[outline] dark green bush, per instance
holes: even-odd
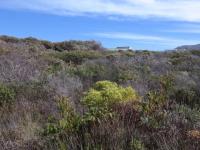
[[[135,138],[133,138],[131,142],[131,149],[136,150],[145,150],[145,147],[143,143],[141,143],[143,142]]]
[[[63,69],[61,68],[63,68],[61,63],[60,62],[56,62],[54,63],[47,68],[47,73],[49,74],[53,74],[61,70]]]
[[[200,50],[194,50],[190,51],[190,52],[194,55],[200,56]]]
[[[53,43],[52,43],[48,41],[41,41],[41,44],[47,49],[53,49]]]
[[[85,60],[88,59],[95,59],[101,56],[101,53],[97,51],[71,51],[67,52],[57,53],[57,55],[56,56],[61,59],[67,63],[80,64]]]
[[[92,62],[88,63],[84,63],[83,65],[80,65],[76,67],[72,67],[69,69],[69,73],[73,75],[75,75],[79,77],[84,81],[88,83],[90,82],[93,83],[97,81],[102,80],[109,79],[110,75],[111,77],[111,72],[107,66],[105,65],[107,64],[103,64]]]
[[[0,36],[0,39],[6,42],[16,43],[20,42],[20,39],[19,39],[15,37],[7,36],[3,35],[5,36]]]
[[[171,54],[170,59],[172,60],[170,60],[173,65],[179,65],[183,62],[184,62],[189,59],[190,55],[189,56],[188,52],[175,52]]]
[[[0,84],[0,107],[6,104],[10,104],[14,101],[15,95],[15,94],[14,90],[2,84]]]
[[[198,107],[200,106],[200,100],[199,96],[196,92],[195,90],[189,89],[178,89],[174,91],[174,97],[177,103],[190,106],[191,108]]]

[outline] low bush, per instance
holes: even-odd
[[[54,47],[53,49],[57,51],[72,51],[79,50],[86,51],[93,50],[100,51],[104,50],[104,49],[101,44],[101,43],[94,41],[78,41],[70,40],[72,41],[67,41],[55,43],[53,43]]]
[[[190,51],[190,52],[194,55],[200,56],[200,50],[194,50]]]
[[[53,49],[53,45],[54,47],[53,43],[52,43],[48,41],[43,40],[42,42],[41,40],[41,44],[47,49]]]
[[[76,130],[80,124],[80,117],[76,113],[74,109],[70,103],[67,97],[61,97],[58,101],[58,106],[60,117],[59,119],[52,118],[50,117],[48,122],[44,130],[44,135],[49,135],[59,133],[67,133],[67,134],[72,132],[76,131]]]
[[[2,84],[0,84],[0,107],[6,104],[10,104],[14,101],[15,95],[15,94],[14,90]]]
[[[146,101],[144,105],[144,111],[148,113],[154,112],[155,111],[161,108],[162,108],[162,105],[163,107],[167,99],[166,96],[161,93],[157,91],[150,91],[146,96]]]
[[[20,42],[20,38],[19,40],[18,38],[4,35],[2,36],[0,36],[0,39],[6,42],[15,43],[16,43]]]
[[[67,52],[57,53],[56,56],[57,57],[61,59],[67,63],[80,64],[85,60],[88,59],[95,59],[101,56],[101,53],[97,51],[71,51]]]
[[[186,61],[190,60],[191,54],[190,56],[188,52],[174,52],[176,53],[172,53],[170,57],[170,61],[174,66],[178,66],[182,64],[183,63],[188,62]]]
[[[124,88],[120,86],[115,83],[108,81],[100,81],[96,83],[93,88],[89,90],[89,91],[85,96],[83,100],[84,105],[87,106],[88,110],[87,114],[86,116],[88,120],[92,120],[92,121],[101,119],[101,118],[106,116],[108,115],[112,116],[112,107],[114,104],[132,102],[138,101],[139,98],[135,90],[130,87]]]
[[[176,89],[174,92],[174,99],[175,99],[177,103],[185,105],[187,105],[192,108],[196,107],[199,108],[200,104],[200,100],[198,95],[195,90],[189,89]]]
[[[58,102],[58,106],[60,118],[51,118],[44,130],[44,135],[48,137],[49,136],[54,138],[54,142],[59,146],[56,146],[60,148],[62,147],[67,148],[75,146],[77,148],[74,149],[85,148],[94,149],[99,148],[104,149],[113,147],[111,143],[115,143],[116,147],[120,148],[125,147],[130,148],[133,129],[130,130],[128,127],[132,128],[139,118],[139,113],[134,109],[133,102],[138,102],[139,97],[135,91],[130,87],[124,88],[120,86],[115,83],[108,81],[99,81],[87,92],[82,101],[86,108],[85,112],[81,115],[76,112],[70,103],[68,99],[64,97],[60,98]],[[137,148],[141,148],[143,146],[139,142],[134,144]],[[123,137],[128,138],[124,141]],[[74,146],[74,142],[80,142],[75,144]],[[115,133],[116,137],[112,135]],[[103,141],[100,139],[105,139]]]
[[[112,78],[114,78],[113,73],[114,71],[109,68],[110,66],[111,65],[106,62],[105,64],[103,61],[98,62],[92,61],[88,61],[90,62],[85,62],[84,64],[74,67],[69,67],[69,68],[68,72],[72,75],[76,75],[77,76],[83,81],[84,81],[85,85],[90,84],[90,85],[93,84],[98,81],[103,80],[108,80]]]
[[[76,68],[74,68],[71,70],[70,70],[72,74],[79,76],[80,78],[84,80],[98,78],[98,76],[102,77],[105,73],[104,74],[105,70],[105,67],[97,64],[89,64],[85,65],[82,65]]]
[[[139,140],[135,138],[133,138],[131,142],[131,148],[134,150],[145,150],[145,147],[143,143]]]
[[[198,125],[200,122],[200,110],[197,109],[199,108],[192,109],[185,105],[177,105],[175,108],[175,112],[177,112],[181,117],[182,115],[184,119],[182,120],[186,119],[184,120],[188,120],[188,123],[192,125],[190,126],[198,126]]]
[[[67,131],[72,132],[77,129],[80,123],[80,118],[77,113],[76,113],[74,109],[67,98],[63,97],[59,100],[58,105],[59,103],[59,109],[61,116],[61,120],[59,120],[59,124],[60,128]]]
[[[63,69],[61,68],[63,68],[61,63],[60,62],[56,62],[54,63],[47,68],[47,73],[49,74],[53,74],[61,70]]]
[[[117,76],[115,80],[118,82],[125,82],[134,80],[136,77],[135,78],[136,75],[132,72],[134,71],[123,70],[119,70],[117,75],[115,76]]]

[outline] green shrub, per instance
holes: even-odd
[[[135,78],[135,73],[131,72],[133,71],[127,70],[120,70],[117,75],[116,81],[120,82],[124,82],[134,80]]]
[[[190,52],[194,55],[200,56],[200,50],[194,50],[190,51]]]
[[[49,119],[49,121],[46,126],[44,130],[44,134],[47,135],[59,133],[67,133],[65,134],[72,132],[76,131],[76,130],[80,124],[80,118],[70,103],[67,97],[61,97],[58,101],[58,107],[60,116],[61,117],[57,120],[53,118]]]
[[[45,40],[41,41],[41,44],[47,49],[53,49],[53,43],[52,43],[48,41],[43,41]]]
[[[76,130],[76,129],[79,125],[80,119],[78,115],[75,111],[74,109],[67,98],[65,97],[61,97],[58,104],[59,106],[60,113],[61,115],[61,119],[59,121],[59,125],[61,129],[68,131],[72,131]]]
[[[0,56],[3,55],[7,54],[10,50],[10,49],[3,47],[0,46]]]
[[[122,49],[122,51],[118,51],[118,53],[122,56],[132,57],[136,55],[135,54],[134,51],[130,50],[123,51]]]
[[[191,108],[198,107],[200,106],[200,101],[199,97],[196,92],[195,90],[189,89],[178,89],[174,91],[174,97],[177,103],[190,106]]]
[[[164,75],[159,77],[159,81],[161,85],[162,90],[161,88],[162,91],[163,89],[165,93],[166,91],[166,95],[171,89],[172,91],[172,88],[174,84],[173,81],[174,83],[174,77],[171,75]]]
[[[135,90],[130,87],[124,88],[120,86],[115,83],[108,81],[98,81],[94,86],[94,88],[90,89],[88,93],[85,96],[83,100],[83,102],[88,108],[88,113],[86,116],[89,120],[93,120],[93,121],[97,119],[97,120],[103,117],[108,115],[112,115],[112,106],[115,104],[122,103],[133,102],[138,100],[138,96]]]
[[[143,143],[139,140],[135,138],[133,138],[131,142],[131,149],[134,150],[145,150],[145,147]]]
[[[47,136],[48,135],[52,135],[57,133],[60,132],[60,129],[58,125],[54,123],[47,123],[45,128],[44,129],[43,134]]]
[[[2,84],[0,84],[0,107],[6,104],[9,104],[13,102],[15,97],[15,94],[14,90]]]
[[[143,110],[144,108],[144,112],[150,113],[155,111],[162,107],[165,103],[167,99],[165,95],[162,93],[155,91],[150,91],[146,96],[146,101],[147,101],[144,105]]]
[[[102,79],[108,78],[109,74],[109,72],[108,67],[107,69],[105,65],[104,65],[92,63],[88,63],[75,67],[70,68],[69,73],[73,75],[79,76],[83,81],[87,81],[88,84],[88,80],[95,82]]]
[[[63,68],[61,63],[59,62],[55,62],[57,63],[54,63],[50,66],[47,68],[47,73],[49,74],[53,74],[61,70],[63,69],[61,68]]]
[[[170,60],[172,64],[176,66],[176,65],[180,65],[182,63],[187,61],[187,59],[191,56],[187,53],[189,52],[174,52],[176,53],[172,53],[170,57]]]
[[[67,41],[55,43],[53,43],[54,47],[53,49],[57,51],[70,51],[81,50],[86,51],[90,50],[103,51],[104,49],[101,44],[102,43],[99,43],[95,41],[78,41],[70,40],[72,41]]]
[[[6,42],[15,43],[21,42],[20,41],[20,39],[14,37],[8,36],[3,35],[5,36],[0,36],[0,39]]]
[[[159,109],[163,107],[170,98],[169,98],[173,92],[174,88],[173,90],[174,83],[173,80],[173,76],[169,75],[163,75],[158,77],[156,76],[152,76],[151,81],[155,81],[154,82],[156,88],[151,89],[146,95],[145,97],[146,103],[144,105],[144,111],[150,113]]]
[[[120,81],[118,80],[119,76],[124,79],[120,80],[121,81],[131,79],[131,74],[133,73],[129,73],[128,76],[127,76],[124,71],[122,76],[120,76],[120,70],[115,65],[106,59],[104,58],[100,58],[96,60],[89,60],[80,65],[73,66],[75,65],[70,65],[67,69],[68,73],[73,76],[78,76],[82,81],[84,85],[86,85],[85,87],[89,88],[95,83],[98,81],[107,80],[116,82]],[[126,77],[123,78],[123,75]]]
[[[80,64],[86,59],[95,59],[101,56],[101,53],[97,51],[71,51],[67,52],[57,53],[56,57],[57,57],[68,63],[79,64]]]
[[[182,114],[188,121],[189,119],[189,124],[190,122],[193,126],[199,123],[200,123],[200,110],[196,109],[197,108],[192,109],[184,105],[177,105],[175,109],[175,110],[179,115]]]

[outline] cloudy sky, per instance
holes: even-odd
[[[0,35],[9,35],[21,37],[33,36],[41,39],[45,39],[53,41],[58,41],[74,39],[83,40],[89,40],[93,39],[102,42],[104,46],[112,48],[118,46],[131,46],[136,49],[149,49],[158,50],[171,49],[180,45],[200,43],[200,0],[0,0]]]

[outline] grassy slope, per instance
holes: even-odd
[[[3,104],[0,108],[0,149],[81,149],[163,149],[167,150],[176,149],[198,149],[200,145],[199,141],[200,137],[200,113],[199,109],[200,103],[200,51],[170,52],[159,52],[137,51],[116,52],[104,51],[102,47],[93,41],[91,42],[77,42],[73,41],[58,43],[52,43],[45,41],[40,41],[32,38],[26,39],[21,39],[6,37],[0,37],[0,85],[8,89],[6,92],[0,89],[0,100]],[[117,106],[113,109],[118,114],[123,114],[123,116],[109,119],[103,119],[98,123],[90,123],[75,132],[70,132],[63,130],[58,133],[44,135],[43,131],[50,122],[54,124],[63,118],[62,114],[58,106],[58,101],[64,97],[69,99],[71,107],[76,114],[82,116],[87,110],[81,102],[86,92],[98,81],[107,80],[118,83],[124,87],[130,86],[134,88],[140,97],[140,109],[127,106]],[[14,98],[6,97],[4,97],[14,90]]]

